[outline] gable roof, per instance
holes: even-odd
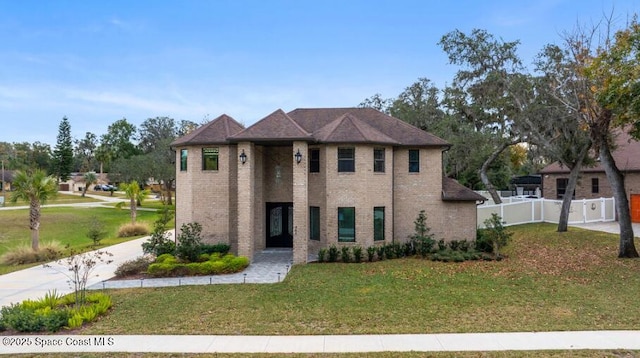
[[[460,184],[456,180],[447,177],[443,177],[442,188],[442,201],[486,201],[487,198]]]
[[[424,131],[401,120],[390,116],[371,108],[311,108],[307,109],[296,109],[287,113],[279,109],[270,114],[246,129],[232,118],[225,114],[171,143],[171,147],[190,145],[215,144],[226,144],[232,142],[246,141],[267,142],[276,143],[296,140],[325,143],[361,143],[384,144],[398,146],[416,146],[447,147],[451,145],[446,141],[430,133]]]
[[[257,141],[270,141],[293,140],[309,140],[313,137],[282,110],[278,109],[253,125],[234,135],[230,139],[234,141],[246,140]]]
[[[623,172],[633,172],[640,171],[640,141],[638,141],[629,135],[627,130],[619,130],[614,133],[614,141],[615,145],[612,149],[612,155],[619,170]],[[540,172],[542,174],[569,173],[570,169],[558,162],[555,162],[543,168]],[[604,168],[598,161],[596,165],[591,167],[583,166],[581,172],[589,173],[598,172],[604,172]]]
[[[430,133],[426,132],[399,119],[390,116],[371,108],[298,108],[287,114],[308,132],[314,134],[323,127],[340,117],[349,114],[365,123],[370,127],[390,138],[396,145],[409,146],[432,146],[445,147],[450,145],[446,141]],[[345,135],[343,140],[348,142],[349,136]],[[354,140],[358,138],[356,133],[352,133]]]
[[[191,145],[214,144],[224,144],[228,143],[228,138],[233,135],[241,131],[245,128],[230,116],[224,114],[182,137],[178,138],[169,145],[173,147]]]
[[[313,133],[313,137],[320,142],[329,143],[362,143],[395,144],[399,144],[398,142],[349,113],[339,117]]]

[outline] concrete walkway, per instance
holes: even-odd
[[[525,332],[503,333],[433,334],[380,335],[294,336],[208,336],[198,335],[160,336],[112,335],[88,336],[58,335],[36,336],[32,335],[4,337],[0,346],[0,354],[74,352],[183,353],[352,353],[388,352],[483,351],[508,351],[575,350],[640,350],[640,331],[584,331],[580,332]],[[22,344],[11,344],[15,341]]]

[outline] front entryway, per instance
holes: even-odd
[[[266,203],[266,247],[293,247],[293,203]]]

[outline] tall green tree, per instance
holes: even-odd
[[[100,145],[98,151],[98,156],[101,162],[107,165],[112,162],[121,158],[126,159],[138,154],[140,154],[140,151],[134,143],[136,132],[136,127],[124,118],[109,125],[107,132],[100,137]]]
[[[605,27],[600,33],[604,32],[603,40],[596,46],[589,46],[593,33],[598,34],[599,28],[592,31],[576,31],[573,36],[567,38],[567,46],[575,52],[580,75],[588,79],[589,85],[583,93],[584,99],[583,109],[592,140],[608,179],[616,202],[616,212],[620,230],[620,236],[618,258],[635,258],[639,256],[634,243],[634,236],[628,199],[626,193],[624,178],[612,155],[613,147],[613,136],[616,131],[631,130],[632,134],[637,134],[640,109],[640,26],[635,19],[625,28],[616,32],[613,38],[609,36],[612,23],[610,19],[605,19]]]
[[[90,132],[86,132],[85,137],[81,139],[76,141],[75,149],[76,169],[81,172],[93,171],[97,169],[96,164],[96,152],[98,144],[98,139],[95,134]]]
[[[450,111],[460,118],[472,124],[477,131],[492,135],[491,142],[493,150],[480,167],[479,174],[482,182],[496,203],[500,204],[501,200],[488,173],[494,161],[500,158],[505,150],[510,146],[525,141],[520,132],[515,129],[514,125],[523,110],[514,105],[515,101],[514,95],[527,90],[519,88],[527,84],[521,80],[524,69],[517,54],[518,41],[508,42],[496,38],[484,30],[474,29],[469,35],[457,30],[444,35],[439,43],[448,56],[450,63],[461,67],[456,74],[452,84],[445,92],[445,100]]]
[[[59,130],[57,138],[57,142],[53,154],[53,171],[57,178],[62,181],[67,181],[70,177],[73,165],[73,147],[71,133],[71,127],[67,117],[64,116],[59,126]]]
[[[31,173],[23,171],[17,171],[14,176],[12,187],[13,190],[9,201],[16,203],[19,199],[29,202],[30,212],[30,224],[32,248],[36,252],[39,248],[39,235],[41,212],[41,205],[57,194],[57,186],[56,179],[50,176],[47,176],[45,172],[41,170],[36,170]]]
[[[170,147],[170,143],[177,137],[180,130],[176,125],[174,119],[167,117],[156,117],[154,118],[149,118],[140,125],[139,134],[140,141],[139,146],[143,152],[146,159],[144,162],[147,166],[147,172],[149,176],[154,178],[161,183],[164,188],[162,191],[168,205],[172,205],[172,188],[175,181],[175,151]],[[183,126],[188,122],[182,121],[181,124]]]

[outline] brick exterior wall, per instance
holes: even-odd
[[[576,188],[575,197],[577,199],[609,198],[613,196],[609,182],[604,172],[585,172],[580,175]],[[554,200],[557,199],[557,179],[564,178],[569,179],[568,173],[550,173],[542,176],[543,196],[545,198]],[[628,172],[624,174],[625,180],[625,188],[627,192],[628,199],[631,194],[640,194],[640,172]],[[599,189],[598,193],[592,193],[592,178],[597,178],[599,183]]]
[[[219,145],[219,171],[202,171],[202,146],[188,147],[188,171],[180,172],[180,148],[177,148],[176,212],[176,224],[178,228],[184,223],[196,221],[203,225],[203,235],[208,242],[229,242],[234,253],[252,258],[254,253],[266,247],[266,202],[294,202],[294,263],[306,263],[308,253],[316,253],[318,249],[332,245],[357,245],[365,247],[383,242],[374,240],[373,209],[377,207],[385,207],[385,242],[405,242],[414,231],[414,222],[421,209],[426,211],[428,224],[437,239],[474,239],[476,228],[476,202],[442,202],[441,152],[440,148],[418,148],[420,153],[420,173],[408,173],[408,148],[359,144],[339,145],[332,144],[307,146],[307,142],[295,142],[289,146],[261,146],[246,141],[234,145]],[[338,243],[338,207],[355,207],[356,243]],[[338,148],[355,148],[355,172],[338,172]],[[320,241],[309,240],[309,206],[320,207]],[[374,173],[374,148],[385,148],[385,173]],[[309,173],[309,148],[320,149],[320,173]],[[298,148],[303,156],[300,164],[295,163],[294,155]],[[248,159],[244,165],[240,164],[238,157],[243,150]]]

